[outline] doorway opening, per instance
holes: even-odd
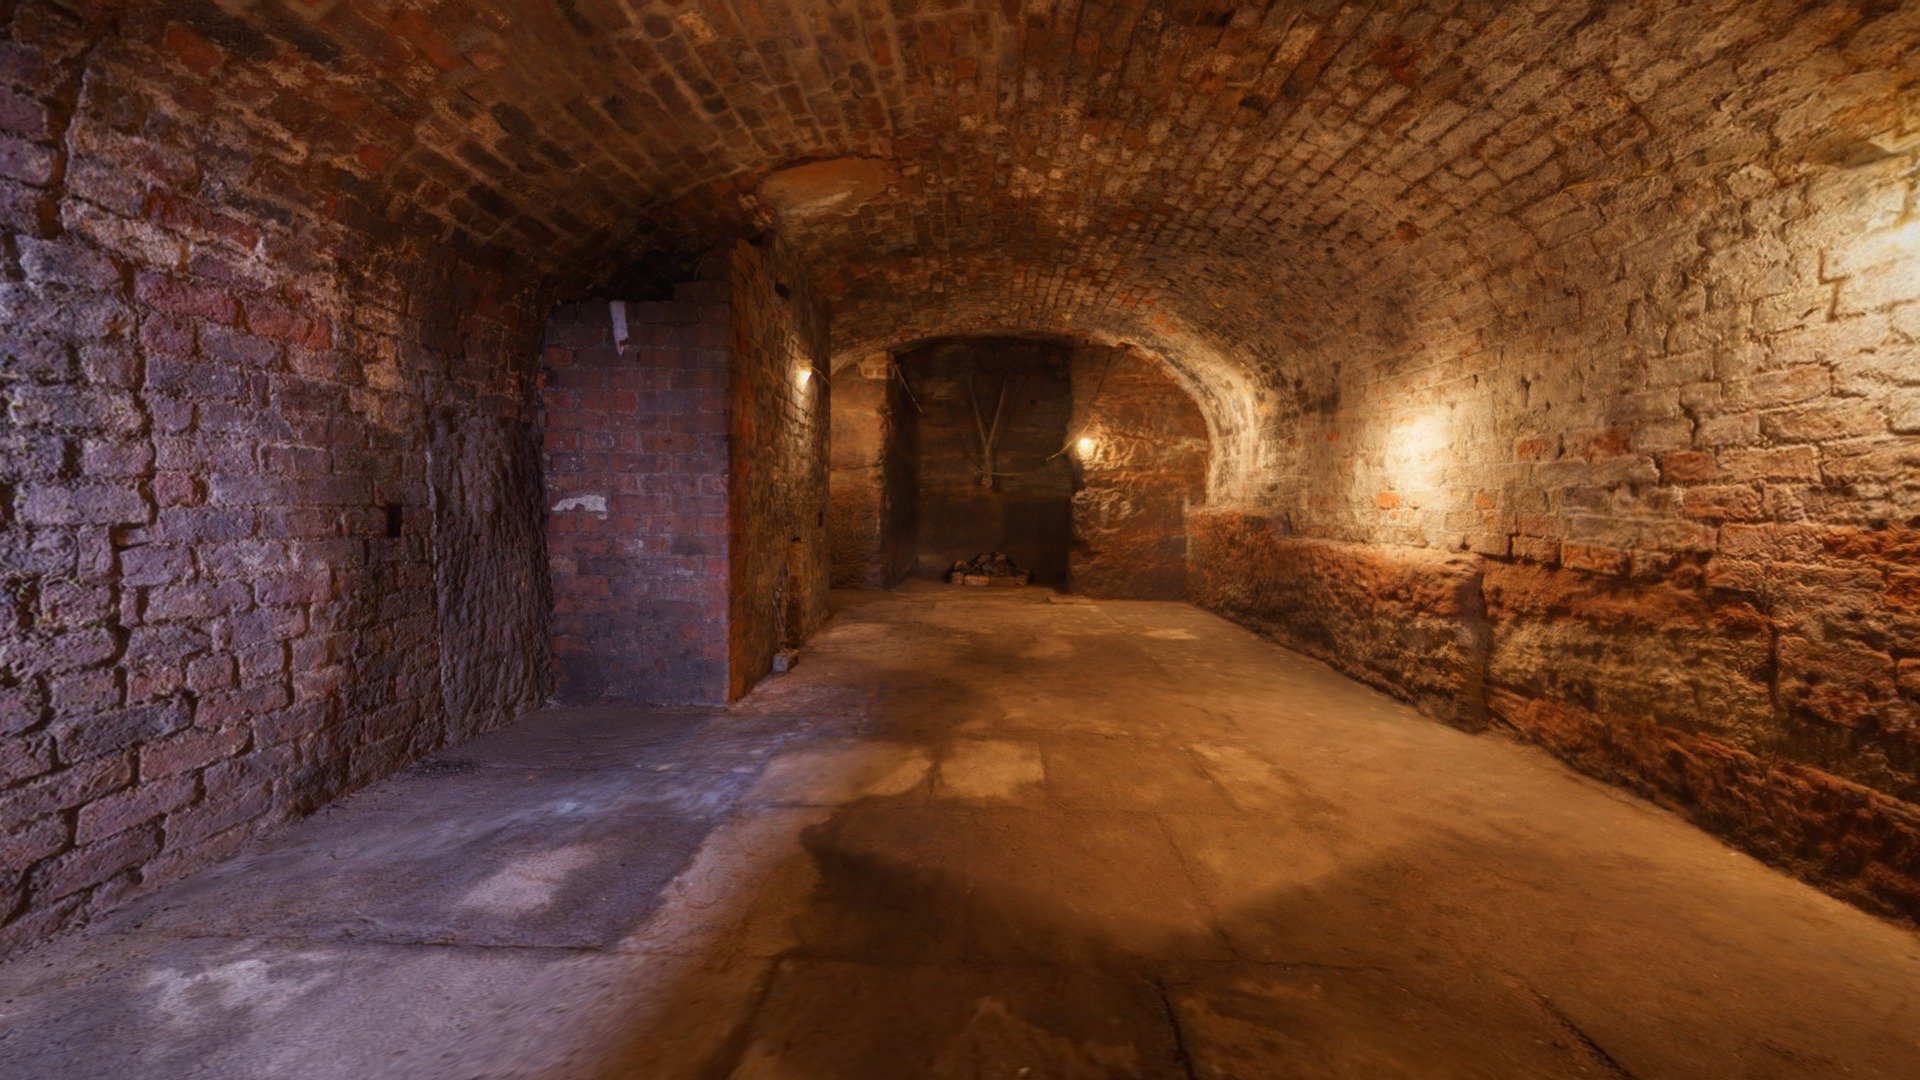
[[[1066,339],[999,336],[939,339],[849,365],[834,376],[831,489],[835,586],[884,588],[910,576],[945,580],[957,565],[999,555],[1034,583],[1095,596],[1176,599],[1186,597],[1186,512],[1205,500],[1209,452],[1208,428],[1198,406],[1157,360],[1132,347],[1099,345]]]

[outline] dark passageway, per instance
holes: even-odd
[[[1195,401],[1164,363],[1131,346],[1106,346],[1067,339],[975,338],[924,343],[845,366],[834,377],[830,489],[832,580],[837,587],[887,587],[910,575],[946,581],[956,565],[988,553],[1004,555],[1033,582],[1092,597],[1184,600],[1187,596],[1187,514],[1204,505],[1211,448],[1208,422]]]

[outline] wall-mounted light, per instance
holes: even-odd
[[[1097,442],[1093,437],[1083,435],[1077,439],[1075,446],[1077,453],[1083,457],[1091,456],[1097,447]]]
[[[813,376],[813,371],[811,366],[802,366],[796,369],[795,378],[798,385],[803,389],[808,386]]]

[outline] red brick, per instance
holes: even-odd
[[[82,846],[45,862],[35,868],[30,879],[30,887],[38,903],[59,899],[106,881],[121,873],[135,869],[158,853],[161,838],[157,828],[148,826],[121,833],[113,837]]]
[[[52,146],[0,133],[0,177],[33,186],[46,186],[54,178],[58,157]]]
[[[19,498],[18,511],[21,521],[37,525],[108,525],[145,523],[151,516],[151,509],[138,489],[112,485],[92,485],[76,488],[61,486],[33,485],[24,489]]]
[[[1714,453],[1705,451],[1677,451],[1662,455],[1659,460],[1663,477],[1670,483],[1688,483],[1709,481],[1715,478],[1717,469]]]
[[[1835,399],[1764,413],[1760,417],[1761,430],[1768,438],[1782,442],[1819,442],[1884,433],[1887,426],[1887,419],[1878,403],[1865,399]]]
[[[117,288],[120,283],[120,272],[112,262],[98,251],[70,239],[49,241],[27,236],[17,238],[22,268],[30,281],[64,285],[77,288],[98,289]]]
[[[1764,518],[1760,494],[1755,488],[1735,485],[1693,487],[1686,490],[1684,508],[1688,516],[1713,521],[1752,521]]]
[[[1628,568],[1628,558],[1625,552],[1610,548],[1568,543],[1562,543],[1560,550],[1560,561],[1566,568],[1604,574],[1621,574]]]
[[[136,278],[136,297],[150,309],[169,315],[196,317],[223,324],[234,322],[239,309],[232,295],[220,287],[143,271]]]
[[[0,820],[25,821],[46,814],[77,807],[130,783],[134,775],[130,757],[120,756],[80,763],[0,792]]]
[[[27,822],[13,822],[7,830],[0,830],[0,880],[5,880],[10,873],[18,874],[37,862],[70,846],[71,832],[69,825],[63,818],[49,815]]]
[[[151,822],[191,801],[197,795],[197,781],[193,776],[149,777],[143,775],[141,784],[87,804],[80,809],[77,820],[75,844],[86,845]]]

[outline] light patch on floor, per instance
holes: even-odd
[[[939,790],[942,795],[968,799],[1012,800],[1020,798],[1028,789],[1045,782],[1043,756],[1038,748],[1027,744],[1004,741],[967,739],[955,741],[940,764]]]
[[[883,641],[898,632],[897,628],[878,623],[855,623],[844,622],[831,625],[813,640],[816,647],[825,641],[844,642]]]
[[[1185,641],[1198,640],[1198,636],[1189,630],[1178,628],[1152,628],[1142,631],[1142,636],[1158,640],[1174,640]]]
[[[515,859],[475,886],[460,902],[462,907],[502,915],[519,915],[537,911],[551,904],[565,879],[594,860],[591,846],[576,844]]]
[[[1001,999],[989,996],[979,1001],[965,1026],[945,1049],[931,1073],[936,1076],[1004,1075],[1014,1077],[1082,1078],[1086,1080],[1139,1074],[1141,1063],[1138,1047],[1130,1044],[1078,1040],[1059,1035],[1022,1018]]]
[[[1297,797],[1300,790],[1299,783],[1272,763],[1245,748],[1219,743],[1198,743],[1190,746],[1205,770],[1242,809],[1257,809],[1276,800]]]
[[[1040,661],[1051,660],[1064,660],[1072,657],[1076,652],[1074,644],[1056,637],[1042,639],[1020,653],[1023,659]]]
[[[831,748],[793,751],[775,757],[748,795],[749,802],[798,806],[833,806],[860,799],[901,796],[923,784],[933,764],[927,750],[900,743],[865,741],[840,744]]]
[[[728,933],[741,933],[750,952],[772,955],[791,943],[792,932],[783,920],[765,920],[766,924],[740,929],[753,905],[783,899],[782,878],[807,869],[807,861],[794,858],[802,831],[829,819],[832,810],[822,807],[767,810],[734,818],[715,830],[687,868],[665,891],[658,911],[623,945],[634,950],[671,952],[699,956],[702,950],[716,948]]]
[[[246,959],[191,973],[172,969],[155,970],[148,977],[148,987],[156,992],[153,1002],[154,1009],[171,1026],[189,1026],[205,1020],[209,1011],[225,1013],[243,1009],[271,1012],[279,1010],[327,979],[324,974],[295,977],[275,974],[267,962],[257,959]]]

